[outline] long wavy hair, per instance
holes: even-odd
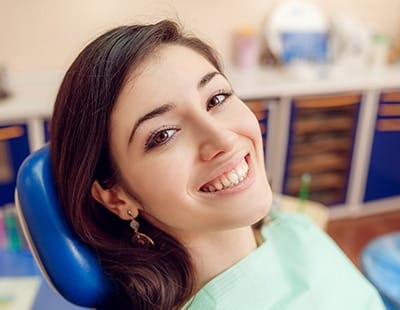
[[[68,220],[77,234],[95,251],[103,268],[115,285],[115,295],[111,304],[120,309],[176,309],[183,305],[194,293],[195,277],[192,262],[188,252],[184,246],[171,236],[146,222],[143,218],[139,218],[141,230],[154,240],[156,246],[152,249],[131,246],[130,239],[132,232],[127,221],[122,220],[102,206],[91,196],[91,186],[96,179],[103,187],[109,188],[121,181],[117,166],[110,153],[110,116],[119,94],[131,74],[158,49],[166,44],[185,46],[194,50],[204,57],[218,70],[222,69],[216,53],[211,47],[196,37],[185,34],[176,22],[165,20],[155,24],[124,26],[113,29],[98,37],[82,51],[67,72],[60,87],[56,100],[51,125],[50,147],[52,167],[61,204]]]

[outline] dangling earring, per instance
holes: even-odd
[[[131,210],[126,211],[131,218],[130,226],[134,231],[134,235],[133,235],[131,240],[134,245],[137,245],[144,248],[153,248],[154,246],[154,242],[150,237],[145,234],[138,231],[140,226],[139,222],[134,219],[136,218],[134,218]]]

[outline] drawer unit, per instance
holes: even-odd
[[[353,143],[357,124],[359,107],[361,100],[361,95],[357,93],[303,97],[297,97],[292,100],[289,136],[283,190],[286,195],[298,196],[300,192],[302,176],[308,174],[311,178],[308,195],[309,199],[329,205],[344,203],[346,197],[349,174],[353,151]]]
[[[365,202],[400,195],[400,90],[395,91],[388,91],[381,93],[376,121],[368,172],[364,200]]]

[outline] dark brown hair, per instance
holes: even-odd
[[[216,69],[222,71],[214,50],[198,38],[184,34],[175,22],[165,20],[155,24],[118,27],[98,37],[83,50],[67,71],[58,93],[51,125],[51,137],[50,144],[52,168],[54,173],[59,197],[67,218],[78,235],[96,252],[105,271],[115,283],[118,297],[114,301],[117,308],[146,309],[176,309],[188,300],[193,293],[195,281],[195,277],[190,257],[185,247],[172,237],[141,219],[141,231],[149,235],[155,242],[154,250],[131,246],[130,239],[133,233],[128,222],[122,220],[110,212],[93,199],[90,192],[92,184],[96,179],[105,187],[110,187],[119,182],[119,172],[111,156],[109,148],[110,116],[118,96],[130,73],[134,73],[140,64],[164,44],[174,44],[191,48],[207,59]]]

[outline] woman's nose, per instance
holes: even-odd
[[[205,161],[210,160],[218,156],[231,151],[234,147],[236,142],[237,134],[231,130],[220,124],[214,123],[211,119],[211,122],[206,123],[200,128],[198,133],[200,137],[200,156],[201,160]]]

